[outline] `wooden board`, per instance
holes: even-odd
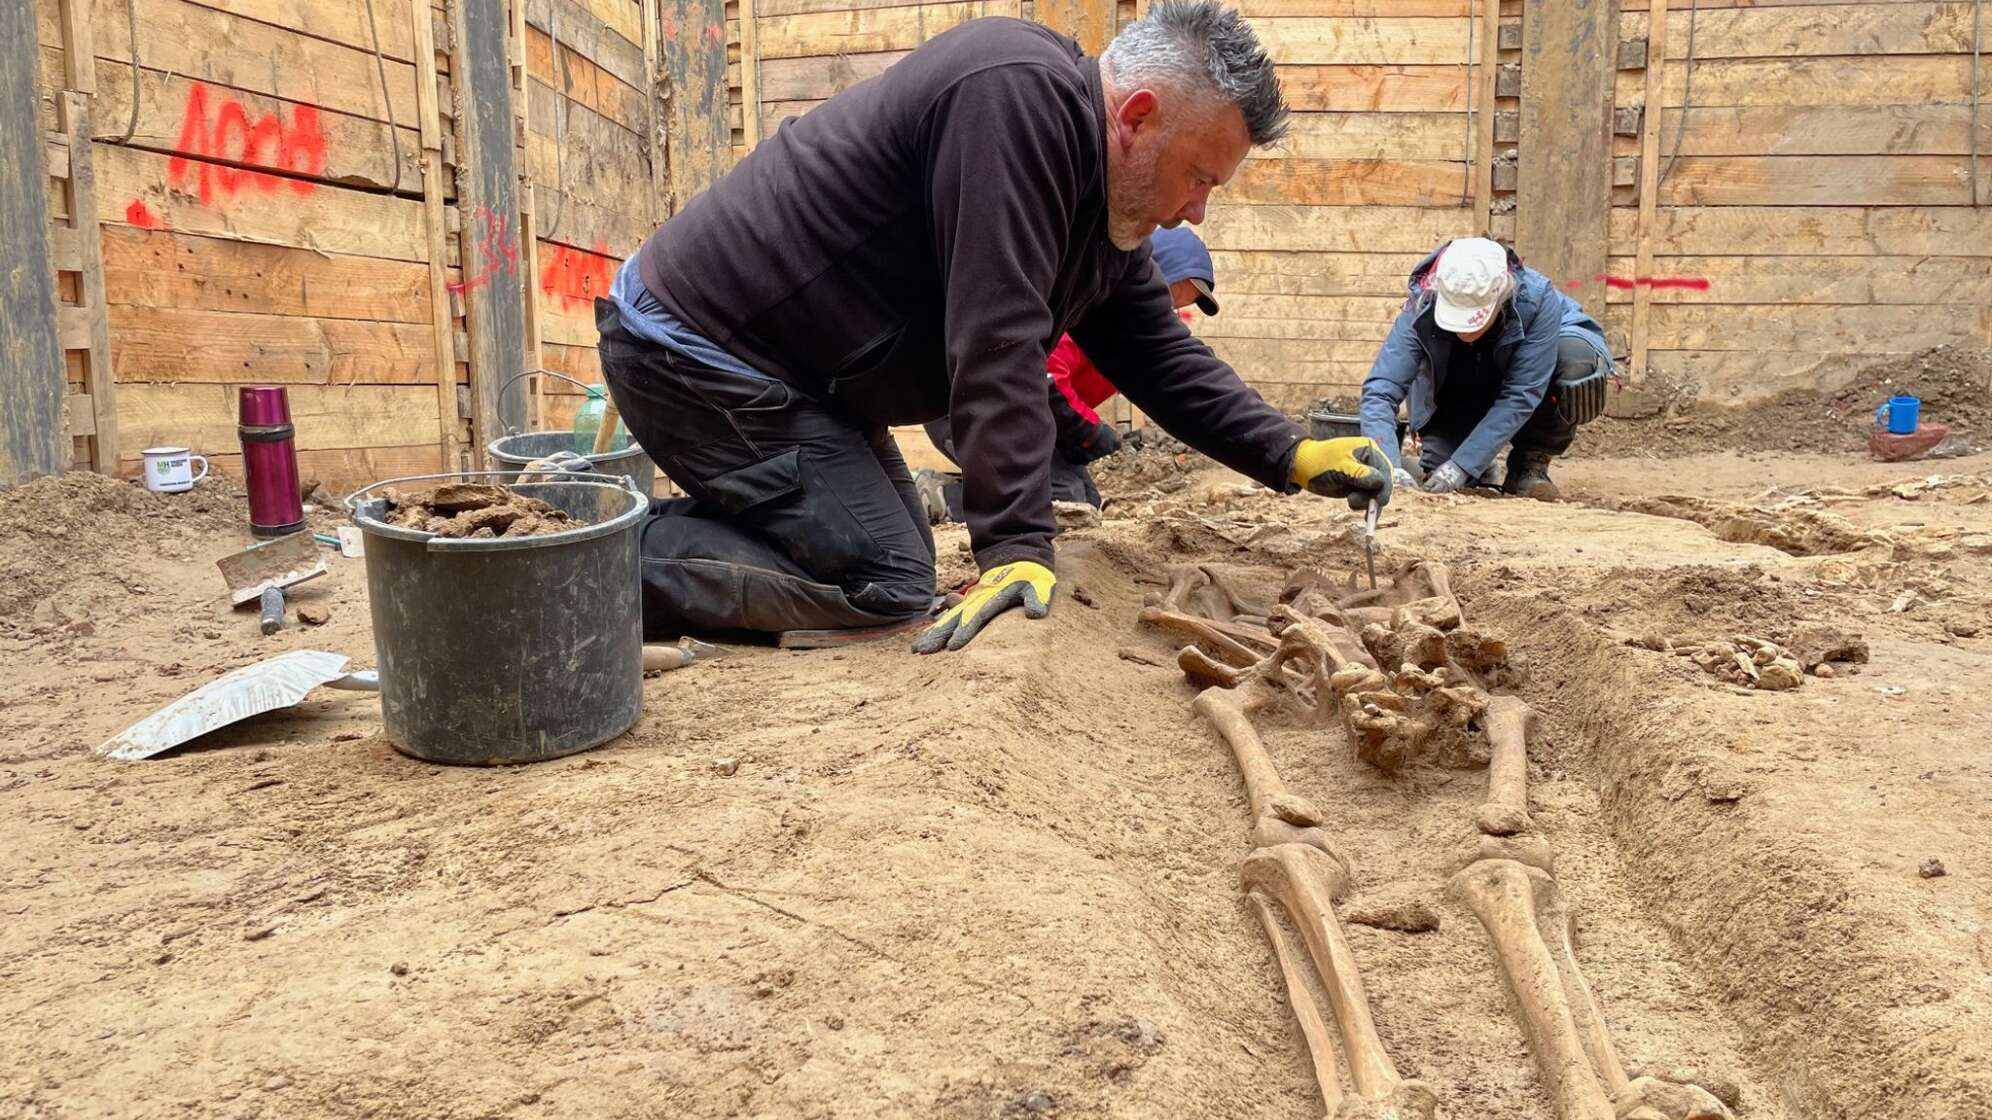
[[[1835,304],[1856,307],[1874,304],[1948,304],[1974,307],[1992,305],[1992,256],[1800,256],[1676,256],[1655,258],[1647,275],[1707,280],[1707,288],[1655,287],[1651,296],[1655,303],[1748,304]],[[1613,275],[1630,278],[1638,274],[1634,257],[1613,257],[1610,268]],[[1614,289],[1608,298],[1615,303],[1632,302],[1633,291]]]
[[[1235,205],[1224,203],[1214,205],[1199,232],[1212,250],[1334,251],[1380,253],[1425,253],[1451,238],[1473,234],[1473,214],[1464,208],[1380,206],[1353,208],[1332,208],[1286,205]]]
[[[1387,65],[1464,64],[1467,60],[1468,19],[1462,18],[1373,18],[1351,19],[1302,18],[1264,18],[1247,20],[1276,62],[1287,64],[1337,65]]]
[[[432,442],[425,445],[342,449],[300,450],[296,456],[301,477],[318,479],[328,492],[336,495],[348,493],[375,482],[391,478],[437,473],[445,469],[438,446]],[[238,479],[243,477],[242,456],[239,452],[205,452],[214,473]],[[139,460],[127,460],[128,467],[136,467]]]
[[[412,323],[431,322],[428,270],[425,264],[348,256],[116,226],[104,229],[102,243],[107,301],[129,306]]]
[[[1229,5],[1247,17],[1284,17],[1352,18],[1371,19],[1381,17],[1465,17],[1469,14],[1475,0],[1239,0]]]
[[[1101,53],[1112,38],[1115,30],[1115,0],[1036,0],[1034,19],[1049,28],[1076,40],[1087,54],[1096,56]]]
[[[197,0],[202,6],[278,28],[301,32],[308,27],[310,35],[370,53],[375,42],[371,27],[378,28],[378,39],[383,57],[406,63],[414,61],[414,38],[410,24],[410,6],[387,0],[374,0],[374,22],[370,27],[366,0]]]
[[[1216,336],[1251,336],[1251,332],[1234,329],[1239,324],[1254,321],[1273,323],[1287,321],[1297,324],[1338,322],[1362,324],[1366,330],[1393,322],[1405,302],[1400,275],[1398,295],[1306,295],[1219,289],[1223,297],[1221,313],[1216,317],[1196,316],[1195,320],[1197,333]]]
[[[780,19],[763,19],[758,35],[761,58],[766,59],[907,50],[948,29],[985,14],[977,1],[799,14]]]
[[[1777,106],[1968,104],[1970,59],[1966,56],[1892,56],[1698,61],[1694,68],[1693,91],[1696,106],[1776,105]],[[1615,98],[1620,106],[1644,103],[1644,76],[1642,71],[1624,71],[1616,76]],[[1675,108],[1682,104],[1686,67],[1668,66],[1662,86],[1661,105]]]
[[[1680,109],[1667,109],[1661,114],[1660,133],[1663,154],[1678,151],[1681,156],[1907,155],[1964,155],[1970,151],[1970,108],[1965,104],[1857,105],[1697,107],[1687,110],[1684,128]],[[1992,152],[1992,112],[1981,111],[1979,152]]]
[[[634,228],[641,228],[650,205],[652,172],[646,142],[641,134],[631,131],[577,103],[563,100],[535,83],[529,111],[531,125],[526,144],[526,170],[537,186],[542,236],[558,231],[565,221],[564,206],[554,193],[632,217]],[[556,129],[556,114],[564,118]]]
[[[299,452],[330,449],[425,445],[434,449],[438,422],[435,389],[426,385],[387,386],[367,385],[345,386],[291,385],[287,391]],[[164,445],[185,445],[198,451],[240,449],[236,428],[238,386],[230,384],[174,384],[137,382],[120,385],[120,415],[128,448]]]
[[[1341,112],[1297,112],[1290,119],[1290,134],[1273,149],[1253,149],[1249,158],[1409,160],[1464,161],[1468,147],[1466,120],[1457,113]]]
[[[1360,253],[1289,252],[1271,251],[1219,251],[1212,254],[1221,307],[1227,312],[1240,292],[1298,296],[1388,296],[1399,299],[1405,295],[1408,274],[1422,256],[1417,253]]]
[[[824,56],[788,58],[763,58],[759,67],[759,91],[763,104],[782,101],[819,101],[883,71],[908,53],[904,50],[872,53],[848,53]]]
[[[384,122],[158,73],[142,65],[139,87],[139,116],[132,146],[208,158],[218,167],[268,169],[284,176],[351,185],[386,188],[395,182],[393,151]],[[100,91],[94,104],[97,119],[120,136],[130,118],[132,90],[129,65],[100,59],[94,64]],[[420,137],[413,118],[400,118],[401,191],[414,194],[420,183]],[[217,196],[233,193],[227,184],[245,182],[242,174],[209,171],[209,192]]]
[[[1707,59],[1857,55],[1932,54],[1967,52],[1971,49],[1972,6],[1971,2],[1785,5],[1761,9],[1746,7],[1694,12],[1694,58]],[[1687,0],[1672,2],[1666,43],[1668,60],[1686,58],[1690,17]],[[1646,13],[1628,13],[1622,19],[1620,37],[1627,40],[1646,36]]]
[[[1808,349],[1800,351],[1743,350],[1682,351],[1654,350],[1648,357],[1653,377],[1672,383],[1688,382],[1699,386],[1699,400],[1738,406],[1798,388],[1815,388],[1829,392],[1852,382],[1869,366],[1897,359],[1913,350],[1836,353]]]
[[[1604,307],[1604,285],[1588,279],[1602,273],[1606,259],[1611,192],[1612,91],[1616,49],[1616,25],[1613,0],[1532,0],[1525,6],[1521,116],[1520,183],[1516,208],[1518,253],[1534,267],[1553,277],[1577,278],[1577,287],[1566,292],[1596,314]]]
[[[541,28],[528,26],[527,35],[528,73],[548,87],[549,92],[564,86],[565,95],[625,127],[640,132],[646,125],[646,109],[640,87],[629,85],[582,54],[565,38],[561,44],[557,83],[552,39]]]
[[[731,135],[725,108],[728,102],[723,0],[670,0],[662,5],[665,31],[662,43],[662,75],[670,94],[665,120],[672,213],[676,211],[724,172],[731,163]],[[772,57],[768,44],[777,27],[822,17],[802,16],[771,22],[761,30],[763,55]],[[612,242],[611,252],[625,251]]]
[[[1463,64],[1435,66],[1278,66],[1281,89],[1295,111],[1440,113],[1465,109],[1468,72]]]
[[[598,349],[594,346],[569,346],[554,344],[547,344],[542,346],[542,358],[545,368],[590,384],[603,382]],[[546,390],[549,395],[561,393],[577,393],[581,391],[555,379],[549,379]]]
[[[1970,206],[1968,158],[1957,156],[1839,156],[1683,157],[1673,162],[1658,190],[1661,205],[1785,205]]]
[[[1217,340],[1301,340],[1334,344],[1359,343],[1366,345],[1372,354],[1388,333],[1391,321],[1308,320],[1281,317],[1249,319],[1228,315],[1199,325],[1196,334],[1215,345]]]
[[[176,162],[159,154],[100,144],[95,148],[99,218],[104,222],[268,244],[298,246],[328,252],[417,261],[427,259],[420,202],[299,181],[296,187],[286,183],[267,193],[251,181],[235,194],[203,204],[198,182],[204,164],[195,160]]]
[[[1470,186],[1466,163],[1445,161],[1292,159],[1248,161],[1220,191],[1226,203],[1287,204],[1318,206],[1349,206],[1380,205],[1426,207],[1459,207],[1468,199]]]
[[[266,94],[375,120],[388,119],[372,52],[298,34],[294,29],[245,20],[182,0],[136,0],[142,67],[254,93]],[[91,0],[97,57],[115,61],[131,58],[126,8],[124,0]],[[417,116],[412,65],[390,59],[385,64],[387,87],[395,121],[412,123]]]
[[[110,305],[111,363],[119,382],[144,381],[312,384],[409,384],[435,381],[438,375],[431,323],[396,323],[118,305]]]
[[[1932,207],[1662,207],[1656,215],[1654,251],[1662,256],[1683,255],[1992,255],[1992,208]],[[1614,252],[1631,252],[1635,232],[1634,213],[1620,210],[1611,215]]]
[[[1873,305],[1855,309],[1833,306],[1799,305],[1724,306],[1656,303],[1651,310],[1651,346],[1653,350],[1810,351],[1829,353],[1913,351],[1949,344],[1982,344],[1985,313],[1984,309],[1917,305]]]
[[[525,18],[529,28],[557,32],[564,50],[570,48],[629,87],[641,90],[644,82],[644,53],[641,44],[609,30],[591,11],[576,0],[525,0]]]
[[[1378,342],[1365,340],[1263,339],[1213,337],[1207,340],[1219,358],[1236,367],[1249,379],[1258,376],[1273,376],[1273,371],[1284,371],[1278,375],[1284,379],[1305,379],[1310,376],[1300,371],[1326,363],[1339,367],[1354,363],[1366,368],[1374,360],[1378,347]]]
[[[464,219],[460,235],[464,256],[464,292],[470,347],[473,448],[481,449],[502,432],[523,430],[527,421],[524,394],[500,392],[506,381],[526,367],[523,286],[525,279],[517,225],[521,196],[515,160],[511,53],[507,44],[506,0],[459,0],[453,6],[453,74],[457,88],[456,151],[463,171],[458,177],[458,203]],[[435,432],[435,396],[430,394],[430,433]]]
[[[65,365],[58,337],[53,281],[47,250],[48,205],[44,195],[43,132],[37,120],[37,60],[34,0],[0,0],[0,245],[7,246],[8,267],[0,273],[0,368],[7,372],[0,380],[0,485],[13,485],[38,475],[61,473],[69,465],[70,447],[64,421]]]

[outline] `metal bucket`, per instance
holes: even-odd
[[[562,450],[573,451],[574,434],[565,430],[516,434],[495,439],[486,448],[494,464],[511,469],[501,473],[500,481],[508,483],[517,478],[522,468],[534,461]],[[624,450],[585,455],[597,472],[612,480],[619,476],[632,477],[639,491],[647,497],[651,494],[657,468],[640,446],[633,444]]]
[[[622,479],[572,479],[513,487],[588,524],[565,532],[524,538],[450,539],[386,524],[384,497],[370,493],[392,484],[437,480],[499,481],[504,472],[469,472],[385,480],[348,497],[348,512],[367,538],[365,559],[386,734],[399,751],[433,762],[490,765],[540,761],[586,750],[625,732],[640,716],[642,692],[638,533],[649,499]]]

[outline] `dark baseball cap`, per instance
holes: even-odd
[[[1193,230],[1186,225],[1171,229],[1157,229],[1151,236],[1151,251],[1154,262],[1168,284],[1187,279],[1192,281],[1198,292],[1196,304],[1206,315],[1218,315],[1219,305],[1214,295],[1214,265],[1209,251]]]

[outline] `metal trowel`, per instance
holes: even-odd
[[[239,607],[252,603],[260,603],[262,632],[267,635],[282,627],[285,602],[285,589],[328,572],[327,560],[310,531],[304,530],[255,545],[216,561],[217,565],[229,586],[231,606]]]

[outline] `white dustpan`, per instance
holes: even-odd
[[[378,677],[375,671],[345,672],[348,657],[324,651],[297,650],[239,668],[161,707],[96,748],[98,757],[129,761],[142,760],[171,749],[201,735],[258,714],[294,705],[319,686],[358,691],[378,691]]]

